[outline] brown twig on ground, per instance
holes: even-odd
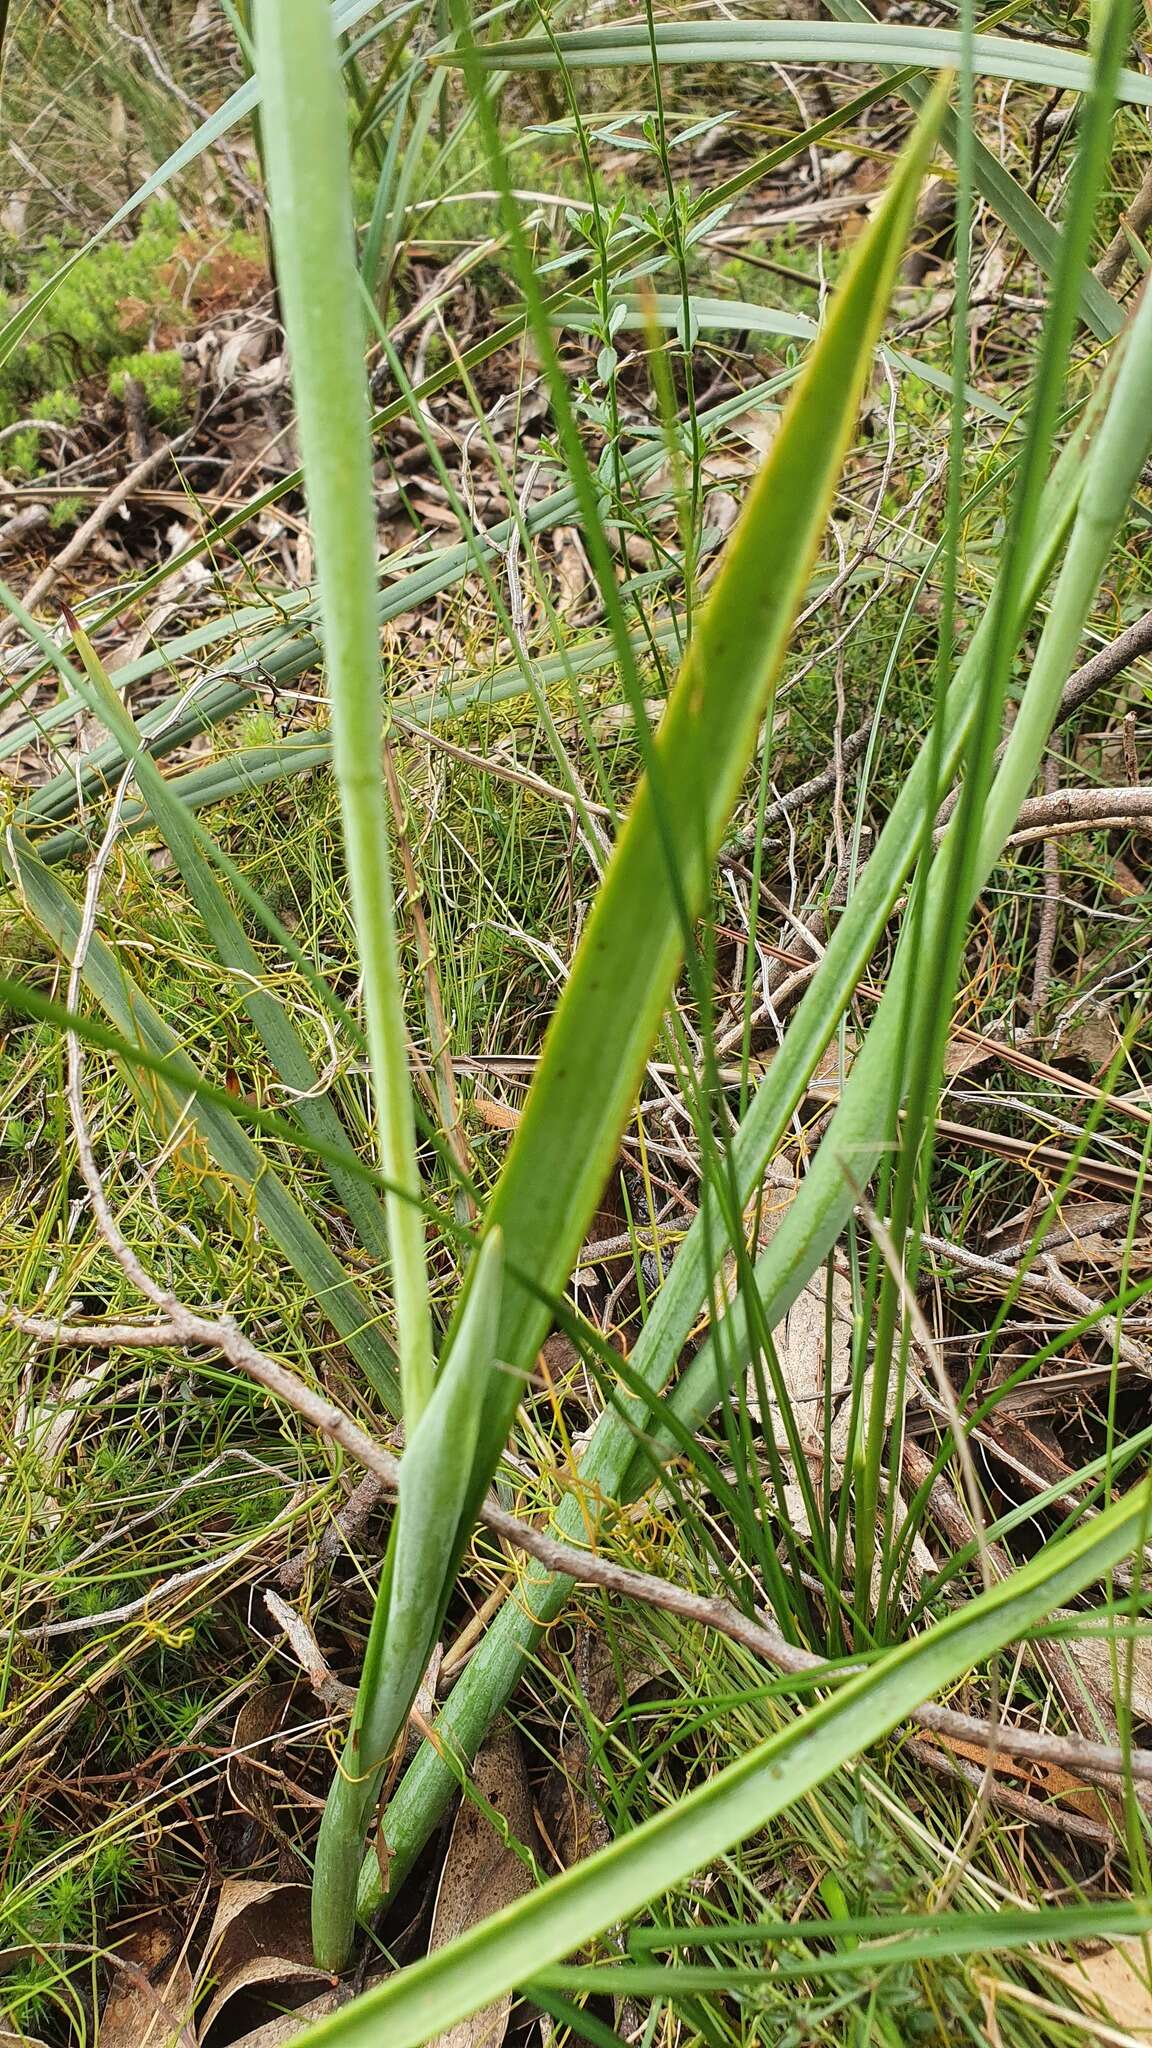
[[[334,1516],[317,1544],[308,1549],[301,1550],[285,1561],[278,1575],[278,1584],[284,1592],[296,1591],[302,1586],[310,1561],[320,1566],[333,1562],[345,1547],[353,1543],[385,1495],[385,1489],[376,1475],[369,1472],[364,1475],[348,1496],[343,1508]]]
[[[90,542],[142,483],[187,444],[196,429],[188,429],[185,433],[165,442],[152,451],[113,487],[75,531],[61,550],[33,581],[21,600],[26,611],[31,611],[55,585],[61,573],[82,556]],[[12,634],[19,622],[12,614],[0,621],[0,644]]]
[[[651,1606],[727,1636],[788,1675],[806,1676],[826,1671],[824,1659],[787,1641],[766,1619],[749,1617],[722,1597],[703,1595],[548,1536],[489,1500],[480,1509],[479,1521],[515,1550],[534,1559],[550,1573]],[[221,1350],[230,1363],[281,1399],[326,1438],[375,1475],[386,1492],[395,1493],[401,1462],[333,1404],[250,1343],[230,1320],[201,1317],[169,1298],[165,1339]],[[994,1731],[996,1753],[1057,1765],[1072,1772],[1123,1775],[1130,1765],[1134,1779],[1152,1783],[1152,1753],[1000,1725]],[[6,1303],[0,1306],[8,1321],[26,1334],[73,1348],[102,1343],[101,1325],[75,1325],[21,1314]],[[958,1741],[989,1746],[989,1722],[928,1703],[912,1711],[911,1720]],[[144,1341],[142,1326],[132,1325],[130,1339],[136,1348]]]
[[[1046,1257],[1043,1271],[1031,1265],[1026,1270],[1001,1258],[993,1258],[931,1234],[924,1234],[921,1239],[923,1249],[991,1279],[1006,1288],[1017,1284],[1066,1311],[1077,1320],[1098,1312],[1100,1304],[1064,1276],[1050,1257]],[[1099,1315],[1096,1327],[1106,1341],[1115,1345],[1118,1357],[1147,1377],[1152,1376],[1152,1362],[1145,1347],[1127,1338],[1114,1317]]]
[[[1132,253],[1130,236],[1140,239],[1152,221],[1152,167],[1146,173],[1138,191],[1128,206],[1122,211],[1117,229],[1111,241],[1095,267],[1095,278],[1107,289],[1111,289]]]
[[[1043,857],[1043,888],[1028,1011],[1034,1020],[1043,1007],[1050,984],[1059,916],[1060,858],[1058,843],[1054,838],[1044,840]],[[1045,795],[1050,798],[1057,794],[1059,785],[1059,765],[1054,753],[1046,756],[1044,772]]]
[[[1152,654],[1152,610],[1149,610],[1073,673],[1064,686],[1053,726],[1053,732],[1097,692],[1144,655]],[[959,791],[954,789],[943,801],[937,814],[937,830],[944,825],[956,807]],[[997,766],[1003,756],[1005,743],[998,747],[994,760]]]
[[[1022,804],[1013,833],[1006,843],[1011,846],[1017,846],[1061,832],[1082,829],[1126,829],[1152,818],[1152,786],[1122,786],[1111,788],[1060,789],[1046,795],[1029,799]]]
[[[762,823],[764,832],[787,817],[791,812],[819,799],[836,789],[838,764],[834,761],[816,775],[782,794],[765,807]],[[873,729],[873,721],[870,717],[865,723],[844,739],[839,751],[839,771],[854,763],[865,750]],[[731,851],[751,852],[757,837],[757,819],[735,836],[731,845]]]
[[[1035,1825],[1046,1826],[1071,1837],[1111,1849],[1116,1841],[1115,1831],[1106,1824],[1067,1806],[1046,1803],[997,1779],[987,1783],[980,1767],[965,1757],[957,1755],[914,1736],[907,1743],[906,1750],[916,1761],[940,1774],[956,1779],[970,1786],[996,1806]]]
[[[0,553],[6,553],[18,546],[32,532],[48,524],[50,517],[49,505],[38,500],[24,506],[0,526]]]

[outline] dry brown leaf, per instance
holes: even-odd
[[[341,1984],[322,1993],[290,2012],[280,2013],[231,2043],[231,2048],[282,2048],[312,2023],[331,2014],[359,1994],[357,1988],[349,1984]],[[383,1982],[390,1972],[382,1970],[367,1974],[359,1986],[359,1990],[368,1990]]]
[[[1090,2008],[1098,2010],[1110,2026],[1137,2042],[1152,2041],[1152,1981],[1144,1942],[1135,1937],[1123,1939],[1091,1955],[1079,1955],[1075,1961],[1047,1966]]]
[[[1100,1820],[1107,1817],[1107,1805],[1103,1794],[1060,1766],[1045,1761],[1028,1759],[1016,1760],[998,1755],[995,1776],[1018,1783],[1025,1792],[1034,1798],[1056,1800],[1091,1819]],[[983,1768],[987,1761],[987,1745],[952,1737],[940,1731],[933,1731],[932,1741],[939,1747],[964,1758]]]
[[[429,1947],[433,1951],[533,1888],[532,1873],[479,1808],[465,1795],[457,1812],[438,1888]],[[533,1848],[535,1835],[530,1791],[518,1736],[508,1721],[498,1721],[476,1758],[471,1778],[485,1801],[503,1816],[511,1839]],[[499,2048],[507,2029],[512,1993],[438,2036],[430,2048]]]
[[[333,1985],[332,1975],[298,1959],[277,1954],[254,1955],[230,1972],[211,1998],[201,2017],[200,2036],[205,2038],[225,2006],[239,1994],[267,1987],[270,1994],[274,1989],[277,2006],[288,2001],[288,1986]]]
[[[232,2044],[232,2048],[282,2048],[314,2021],[327,2017],[345,2003],[352,1994],[345,1986],[328,1990],[291,2012],[281,2013],[240,2037]]]
[[[280,1879],[302,1876],[304,1865],[295,1844],[277,1816],[277,1792],[288,1809],[297,1804],[295,1788],[286,1793],[275,1739],[285,1727],[297,1685],[293,1680],[256,1689],[240,1709],[233,1729],[231,1754],[227,1766],[227,1782],[238,1806],[266,1829],[280,1845]]]
[[[98,2023],[97,2048],[194,2048],[196,2037],[193,2016],[195,1994],[192,1975],[183,1946],[171,1926],[157,1919],[129,1935],[110,1956],[112,1968],[108,1994]]]
[[[276,2005],[288,2003],[309,1985],[334,1983],[330,1973],[318,1970],[313,1962],[309,1888],[305,1885],[230,1879],[222,1887],[199,1976],[198,1988],[215,1987],[199,2026],[205,2036],[230,2000],[242,1992],[253,1992],[258,1986],[276,1987]]]

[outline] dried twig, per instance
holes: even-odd
[[[1097,692],[1143,656],[1152,654],[1152,610],[1149,610],[1072,674],[1063,688],[1053,730],[1062,724]],[[955,809],[959,796],[958,790],[952,790],[944,800],[937,814],[937,828],[942,827]],[[1006,743],[1001,743],[994,758],[997,765],[1002,758]]]
[[[1027,1009],[1035,1019],[1045,1004],[1051,979],[1060,906],[1060,857],[1058,843],[1054,838],[1045,839],[1043,854],[1043,890],[1034,959],[1032,987]],[[1059,783],[1059,765],[1054,754],[1049,753],[1045,762],[1044,778],[1046,796],[1052,798],[1057,794]]]
[[[1132,252],[1130,236],[1140,240],[1152,220],[1152,167],[1146,173],[1138,191],[1128,206],[1123,209],[1117,229],[1111,241],[1095,267],[1095,278],[1107,289],[1111,290]]]
[[[25,611],[31,611],[55,585],[61,573],[82,556],[90,542],[141,484],[187,444],[195,430],[189,429],[184,433],[163,443],[132,468],[107,494],[75,531],[71,537],[25,592],[22,601]],[[18,622],[13,614],[0,621],[0,644],[11,635]]]

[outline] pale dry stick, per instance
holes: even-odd
[[[1152,653],[1152,608],[1072,673],[1064,686],[1052,728],[1053,732],[1098,691],[1142,657]],[[944,826],[959,801],[959,788],[952,790],[941,804],[936,818],[937,831]],[[1004,755],[1006,742],[1001,742],[994,759],[997,766]]]
[[[324,1658],[314,1633],[299,1611],[272,1589],[264,1592],[264,1604],[272,1620],[282,1632],[313,1691],[331,1712],[350,1711],[357,1697],[357,1689],[338,1680]]]
[[[12,1632],[18,1639],[35,1642],[89,1633],[122,1624],[141,1616],[153,1615],[167,1604],[249,1558],[256,1540],[263,1541],[274,1528],[273,1524],[257,1535],[221,1554],[164,1579],[143,1594],[109,1609],[63,1620],[35,1624]]]
[[[1019,843],[1023,833],[1053,826],[1113,826],[1134,825],[1152,817],[1152,785],[1122,785],[1110,788],[1064,788],[1027,800],[1021,805],[1011,843]]]
[[[765,1618],[748,1616],[720,1596],[697,1595],[675,1584],[554,1539],[523,1522],[490,1499],[482,1505],[478,1520],[510,1547],[533,1558],[549,1572],[657,1608],[687,1622],[719,1632],[789,1675],[829,1674],[826,1660],[785,1640]],[[228,1362],[302,1416],[313,1428],[377,1478],[386,1494],[396,1494],[401,1460],[365,1433],[341,1409],[250,1343],[231,1320],[201,1317],[167,1295],[168,1306],[180,1312],[152,1328],[171,1334],[153,1338],[144,1325],[128,1325],[133,1348],[173,1341],[222,1352]],[[1125,1752],[1121,1747],[999,1725],[995,1729],[996,1751],[1082,1773],[1094,1771],[1113,1778],[1131,1768],[1134,1779],[1152,1784],[1152,1751]],[[29,1316],[0,1301],[0,1311],[14,1327],[37,1339],[73,1349],[100,1346],[104,1341],[103,1327]],[[989,1722],[926,1702],[909,1716],[914,1721],[953,1740],[988,1744]],[[837,1676],[846,1676],[859,1667],[838,1667]],[[164,1295],[149,1282],[150,1294]]]
[[[1122,211],[1119,224],[1111,241],[1095,267],[1095,277],[1107,289],[1111,289],[1132,252],[1130,235],[1139,241],[1152,221],[1152,166],[1146,173],[1139,189],[1130,204]]]
[[[1027,1006],[1029,1014],[1035,1020],[1046,1001],[1051,979],[1060,906],[1060,858],[1058,844],[1053,837],[1044,841],[1043,856],[1043,889],[1031,992]],[[1051,798],[1057,794],[1059,785],[1059,765],[1054,754],[1049,753],[1046,759],[1044,773],[1045,795]]]
[[[1039,1825],[1106,1849],[1113,1848],[1116,1839],[1114,1831],[1105,1824],[1072,1808],[1049,1804],[994,1778],[989,1781],[986,1770],[967,1759],[914,1736],[905,1745],[904,1754],[937,1773],[972,1786],[982,1803],[994,1805],[1033,1825]],[[960,1866],[965,1867],[970,1858],[961,1845],[957,1853]],[[934,1900],[933,1911],[940,1911],[940,1900]]]
[[[921,1239],[923,1248],[962,1267],[992,1279],[1005,1288],[1021,1283],[1078,1319],[1098,1312],[1099,1304],[1057,1271],[1049,1258],[1043,1272],[982,1254],[943,1238],[925,1232]],[[1103,1337],[1115,1346],[1119,1357],[1147,1378],[1152,1376],[1152,1363],[1144,1346],[1127,1337],[1114,1316],[1099,1316],[1095,1325]]]
[[[834,762],[814,776],[777,797],[765,807],[762,823],[765,833],[794,810],[802,808],[829,793],[836,787],[838,765]],[[865,751],[873,730],[873,719],[869,718],[842,742],[840,750],[840,767],[845,770]],[[751,824],[735,835],[728,849],[729,853],[752,852],[757,836],[757,822],[754,818]]]
[[[93,510],[55,557],[32,583],[22,600],[25,609],[31,611],[55,585],[61,573],[82,556],[90,542],[141,484],[190,441],[195,429],[189,429],[151,452],[121,479]],[[18,622],[14,614],[0,621],[0,644],[10,637]]]
[[[934,1474],[932,1462],[917,1445],[906,1444],[902,1458],[903,1468],[911,1484],[917,1487],[930,1483],[932,1511],[940,1526],[960,1551],[974,1541],[975,1533],[970,1517],[942,1473]],[[1032,1645],[1034,1660],[1046,1673],[1074,1723],[1083,1715],[1083,1678],[1071,1648],[1061,1641],[1051,1642],[1038,1637]],[[1012,1559],[1000,1543],[992,1543],[987,1546],[987,1558],[997,1580],[1009,1579],[1014,1568]]]
[[[54,433],[63,440],[76,439],[75,428],[65,423],[46,419],[24,418],[9,423],[0,430],[0,445],[20,433],[30,431]],[[1,495],[6,496],[20,496],[19,491],[9,492],[6,488]]]
[[[25,505],[0,526],[0,553],[7,553],[19,545],[31,533],[48,524],[51,515],[49,505],[38,500]]]
[[[531,771],[509,762],[477,754],[448,739],[430,726],[398,716],[393,719],[394,728],[427,743],[434,749],[479,772],[517,784],[547,800],[558,803],[578,815],[581,807],[580,801],[570,792],[548,782]],[[613,814],[610,807],[589,798],[585,800],[585,807],[591,816],[611,821]]]
[[[278,1574],[277,1584],[286,1592],[298,1590],[302,1586],[310,1561],[322,1566],[335,1560],[346,1547],[350,1547],[362,1530],[386,1492],[374,1473],[366,1472],[348,1496],[343,1508],[335,1514],[317,1543],[287,1559]]]

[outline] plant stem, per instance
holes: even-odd
[[[376,616],[376,533],[371,444],[347,169],[346,111],[329,11],[323,0],[255,0],[257,56],[264,97],[263,135],[281,296],[292,357],[299,439],[316,554],[327,668],[334,762],[363,985],[380,1168],[392,1186],[387,1205],[404,1418],[411,1429],[426,1405],[432,1388],[432,1345],[420,1188],[394,917],[387,802],[381,760],[384,729]]]

